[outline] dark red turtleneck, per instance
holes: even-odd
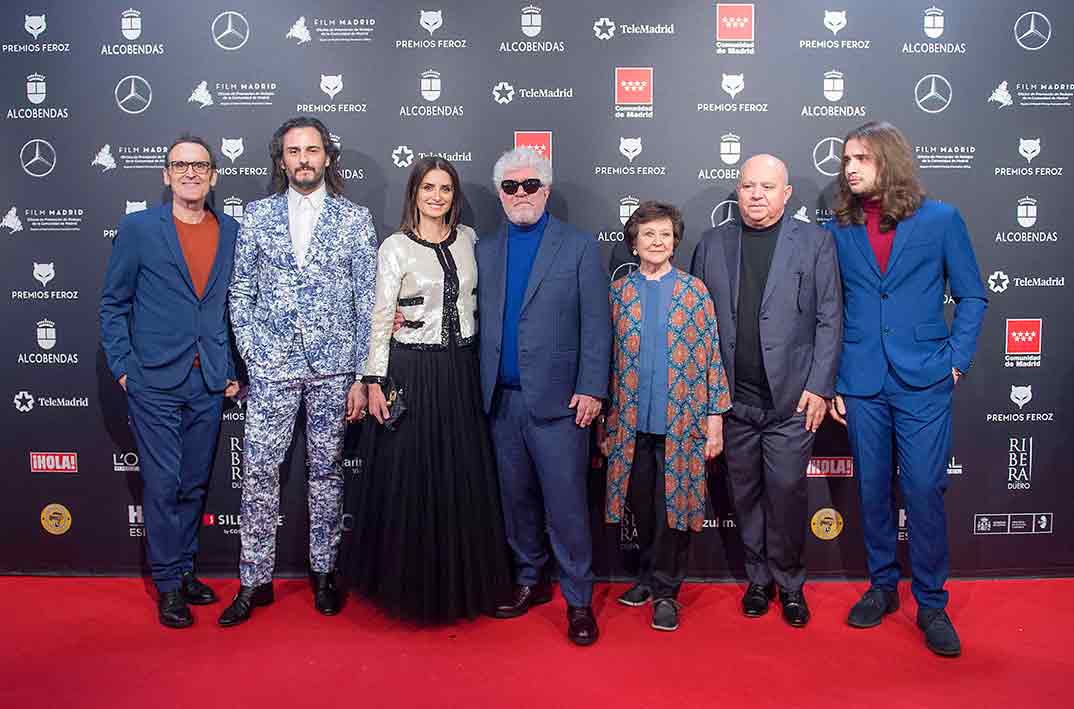
[[[872,199],[864,201],[863,206],[866,222],[866,228],[869,242],[874,252],[881,274],[885,273],[891,253],[896,230],[884,232],[880,231],[880,223],[882,215],[880,199]]]

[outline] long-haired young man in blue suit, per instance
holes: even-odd
[[[194,576],[197,536],[220,426],[223,397],[237,394],[227,323],[227,294],[238,222],[206,205],[206,198],[217,179],[215,159],[208,144],[200,138],[184,134],[169,149],[163,175],[164,184],[171,187],[172,201],[127,216],[120,222],[109,262],[100,303],[101,340],[110,371],[127,394],[130,420],[138,446],[143,484],[143,511],[147,534],[147,552],[153,581],[158,591],[158,618],[165,627],[182,628],[194,623],[187,603],[202,605],[217,601],[213,591]]]
[[[915,175],[913,151],[904,136],[889,122],[870,122],[854,130],[846,137],[835,205],[836,218],[829,226],[835,237],[844,292],[843,349],[832,408],[833,417],[847,425],[861,496],[863,524],[871,586],[847,616],[849,625],[862,628],[878,625],[886,614],[898,609],[897,584],[900,572],[896,557],[897,532],[892,487],[896,454],[900,472],[898,479],[908,517],[913,594],[918,604],[917,623],[930,650],[946,657],[960,654],[960,640],[945,609],[949,597],[943,586],[950,570],[943,495],[947,485],[946,468],[951,442],[951,402],[955,385],[971,365],[988,302],[966,225],[956,208],[928,198]],[[943,307],[946,285],[957,306],[951,328],[945,323]]]

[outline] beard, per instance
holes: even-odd
[[[290,178],[291,184],[297,188],[306,190],[316,188],[322,181],[324,177],[324,168],[319,169],[308,166],[300,166]],[[312,177],[300,177],[300,175],[304,176],[312,173]]]

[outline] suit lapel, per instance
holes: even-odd
[[[733,317],[737,311],[738,293],[740,269],[741,229],[737,224],[733,227],[725,229],[720,241],[724,251],[728,280],[730,287],[730,304]]]
[[[165,202],[160,208],[161,227],[164,239],[170,250],[174,261],[184,281],[195,299],[197,298],[194,286],[185,257],[182,251],[174,221],[170,202]]]
[[[312,232],[311,239],[306,251],[303,268],[309,265],[325,246],[330,234],[335,234],[338,220],[338,203],[336,199],[326,194],[322,207]]]
[[[227,247],[234,242],[231,237],[230,231],[225,230],[224,225],[215,211],[207,206],[207,209],[212,213],[218,224],[218,242],[216,251],[208,280],[203,295],[203,299],[209,295],[219,275],[222,266],[222,262],[228,252]]]
[[[767,277],[761,304],[762,312],[775,287],[779,284],[788,282],[789,271],[791,267],[797,235],[797,225],[793,219],[785,217],[777,237],[777,242]]]
[[[275,195],[272,209],[273,215],[269,228],[274,230],[275,247],[281,250],[285,255],[285,260],[291,269],[298,270],[298,263],[294,253],[294,249],[289,229],[289,207],[287,193]]]
[[[874,273],[878,278],[882,277],[880,271],[877,259],[869,240],[866,227],[862,225],[851,225],[849,228],[850,234],[850,238],[861,254],[864,260],[871,268]]]
[[[492,290],[496,295],[495,323],[484,323],[482,328],[495,326],[502,336],[502,327],[506,297],[507,259],[507,246],[508,228],[505,221],[500,227],[494,240],[490,257],[494,266],[490,272],[496,280]]]
[[[530,301],[533,297],[538,286],[555,261],[555,257],[561,246],[564,238],[563,228],[560,222],[550,215],[536,255],[520,310],[524,311]]]
[[[917,224],[917,211],[914,214],[897,225],[896,232],[893,242],[892,252],[889,259],[885,275],[890,274],[893,270],[897,260],[905,248],[905,244],[909,241]]]

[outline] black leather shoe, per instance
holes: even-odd
[[[223,612],[218,620],[219,625],[226,627],[234,626],[244,622],[250,618],[254,607],[270,605],[274,600],[272,582],[254,587],[246,586],[240,586],[239,590],[231,603]]]
[[[540,583],[532,586],[516,585],[511,600],[507,603],[497,606],[494,612],[494,617],[504,619],[518,617],[525,614],[531,606],[547,603],[552,600],[552,589],[549,583]]]
[[[599,630],[590,606],[580,607],[568,606],[567,610],[568,628],[568,638],[577,645],[586,646],[595,643],[599,635]]]
[[[180,585],[180,592],[187,603],[194,605],[207,605],[217,602],[217,597],[213,590],[207,585],[202,582],[191,572],[187,572],[182,575]]]
[[[744,615],[748,617],[760,617],[767,613],[771,601],[774,595],[773,586],[770,584],[766,586],[750,583],[742,598],[742,607]]]
[[[895,612],[899,607],[899,599],[897,593],[875,587],[870,587],[858,602],[854,605],[849,613],[847,621],[848,625],[859,628],[869,628],[879,625],[885,615]]]
[[[781,589],[779,592],[779,596],[782,607],[782,615],[785,621],[790,625],[794,627],[804,627],[808,622],[810,618],[810,612],[804,594],[801,590],[797,591],[785,591]]]
[[[675,631],[679,626],[679,605],[677,601],[671,598],[658,598],[653,601],[653,609],[651,625],[653,629],[664,631]]]
[[[960,655],[961,649],[959,638],[948,615],[944,609],[918,608],[917,625],[925,634],[926,646],[935,654],[947,657],[956,657]]]
[[[336,587],[333,573],[320,573],[312,572],[311,577],[311,582],[316,610],[323,615],[329,616],[337,614],[340,610],[341,605],[340,596]]]
[[[160,592],[158,600],[158,617],[161,624],[170,628],[185,628],[193,625],[193,619],[188,606],[180,591]]]
[[[649,602],[652,598],[652,594],[649,588],[641,583],[637,583],[617,598],[618,602],[624,605],[635,607],[643,605]]]

